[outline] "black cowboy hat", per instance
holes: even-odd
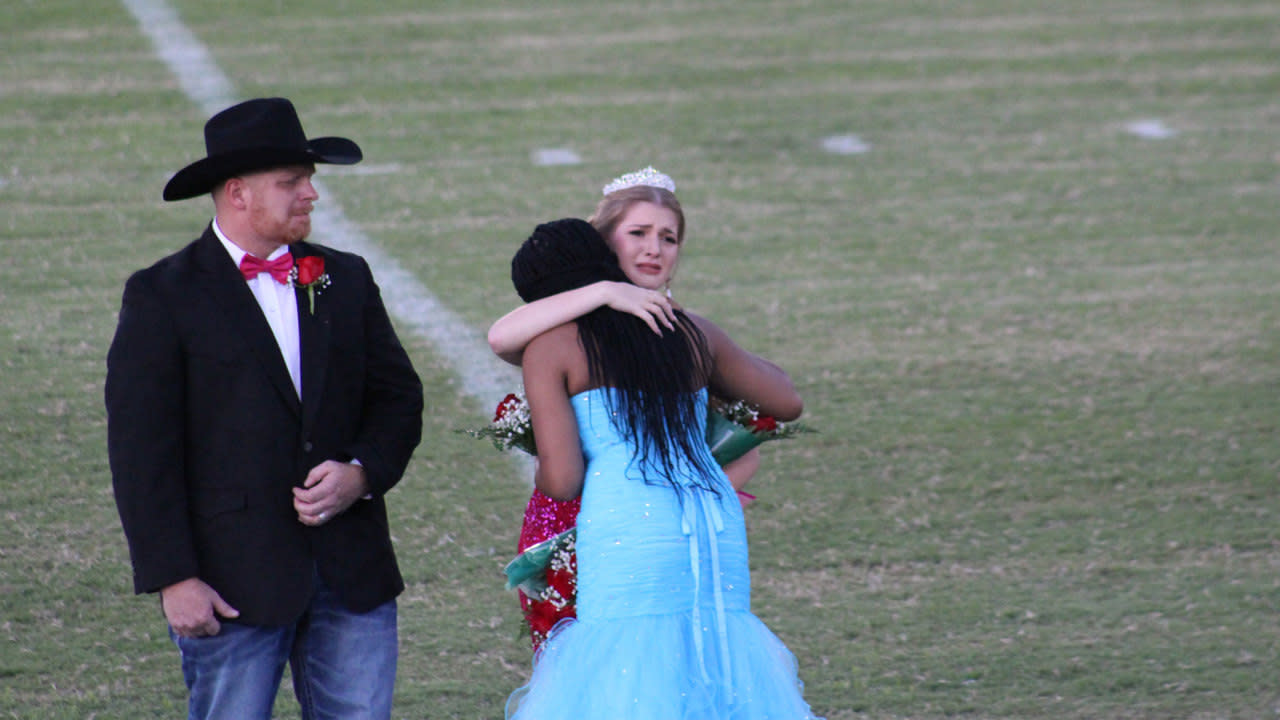
[[[323,163],[348,165],[358,163],[363,156],[359,146],[349,139],[338,137],[323,137],[307,140],[292,102],[283,98],[251,99],[226,109],[213,116],[204,127],[207,157],[192,163],[175,174],[164,187],[163,198],[167,201],[183,200],[210,192],[221,181],[240,174],[288,165]]]

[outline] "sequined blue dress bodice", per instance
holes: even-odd
[[[702,477],[692,462],[677,460],[675,478],[645,477],[660,465],[636,458],[636,449],[613,420],[608,389],[602,387],[572,396],[586,467],[577,534],[578,591],[577,618],[558,625],[538,654],[531,682],[511,695],[507,717],[522,720],[629,718],[636,720],[803,719],[813,717],[802,698],[793,655],[750,611],[750,583],[746,534],[741,507],[726,476],[717,470],[713,478]],[[705,414],[706,390],[698,392],[698,405]],[[707,467],[716,467],[704,445]]]
[[[710,610],[749,610],[750,587],[746,538],[741,506],[723,472],[701,483],[716,488],[718,495],[696,486],[697,470],[688,461],[676,464],[678,492],[664,479],[644,479],[642,463],[632,460],[633,448],[610,422],[610,412],[603,390],[574,395],[573,404],[579,425],[579,433],[587,463],[581,509],[578,518],[579,617],[583,619],[624,618],[629,616]],[[708,467],[717,468],[708,452],[705,459]]]

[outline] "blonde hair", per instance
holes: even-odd
[[[630,208],[639,202],[648,202],[671,210],[677,216],[677,241],[683,245],[685,230],[685,218],[681,205],[673,193],[665,189],[651,186],[638,185],[616,191],[604,197],[598,204],[588,221],[607,241],[611,238],[614,231]]]

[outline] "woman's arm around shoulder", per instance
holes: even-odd
[[[688,313],[705,336],[714,361],[713,371],[708,383],[713,394],[728,398],[741,399],[758,406],[761,412],[782,421],[795,420],[803,412],[803,403],[788,374],[778,366],[740,347],[717,325],[703,317]]]
[[[519,306],[493,323],[488,332],[487,338],[492,351],[509,364],[520,365],[522,352],[534,338],[558,326],[605,306],[634,315],[644,320],[655,333],[661,334],[659,323],[672,330],[674,317],[671,302],[660,293],[622,282],[599,281],[592,284],[566,291]]]
[[[566,323],[533,338],[524,352],[523,378],[538,454],[534,480],[537,490],[559,501],[572,499],[581,492],[585,466],[577,431],[577,420],[570,401],[569,380],[576,354],[581,354],[575,325]]]

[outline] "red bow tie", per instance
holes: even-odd
[[[243,256],[239,267],[242,275],[246,281],[253,279],[263,272],[268,272],[278,283],[287,284],[290,271],[294,265],[292,255],[287,252],[274,260],[267,261],[247,253]]]

